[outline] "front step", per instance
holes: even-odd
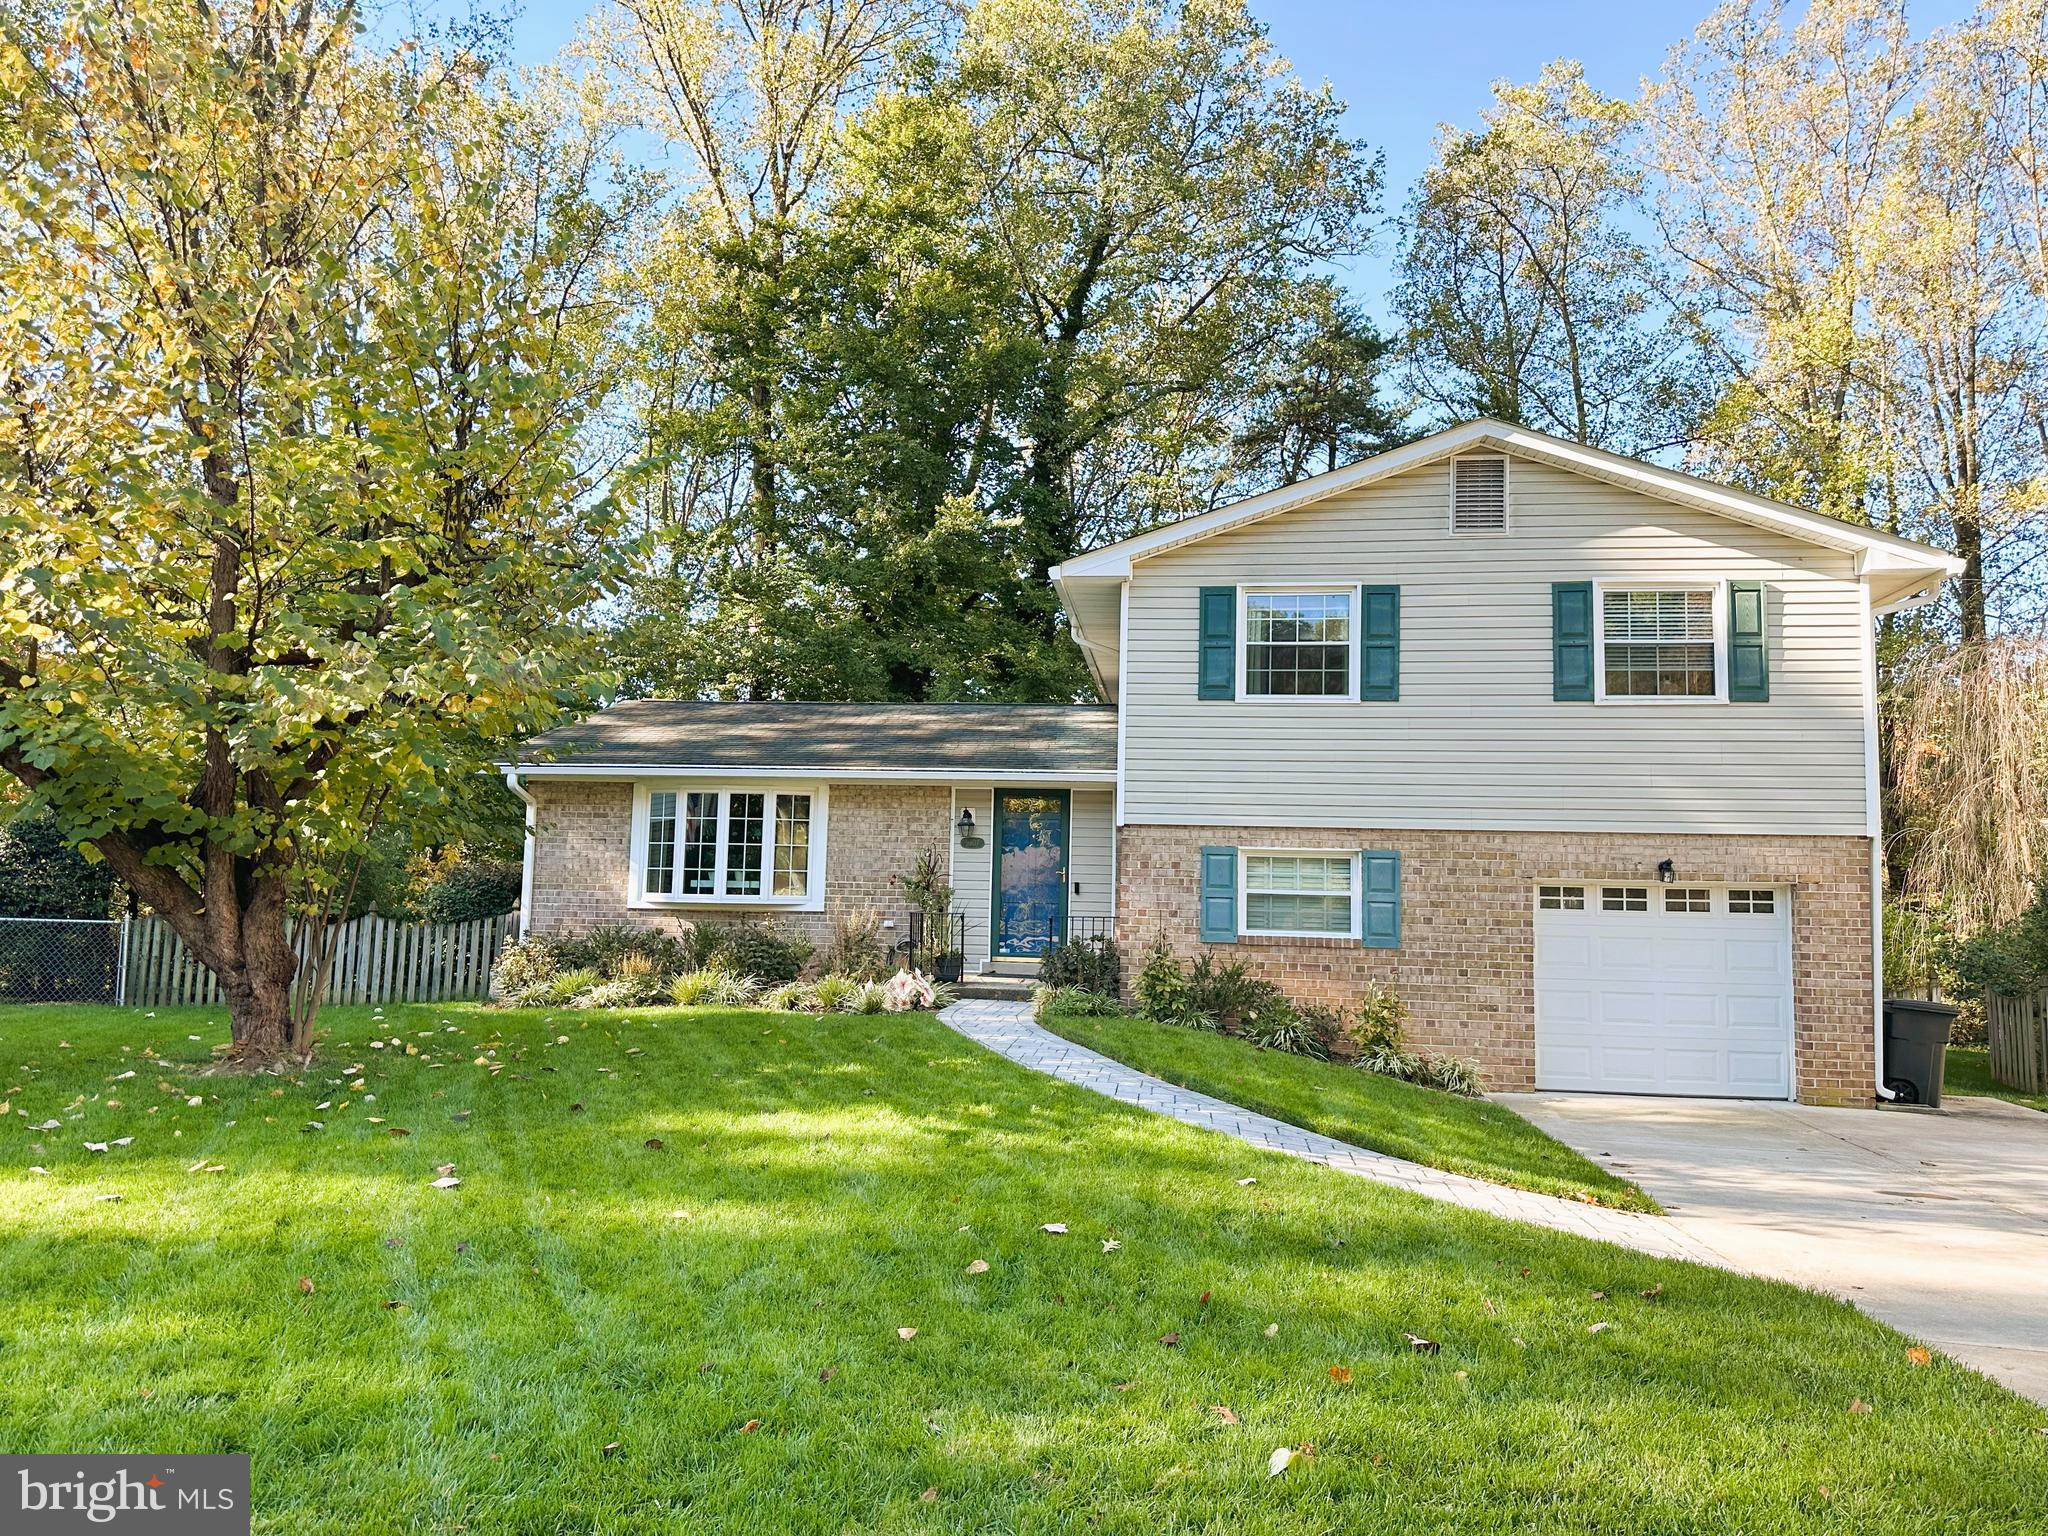
[[[1036,986],[1035,978],[994,973],[983,973],[964,979],[957,987],[957,995],[964,999],[975,999],[1029,1001]]]

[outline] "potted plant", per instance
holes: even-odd
[[[951,945],[954,889],[946,880],[943,860],[937,848],[929,848],[917,857],[909,874],[901,878],[902,889],[921,919],[925,947],[934,979],[946,983],[958,982],[963,971],[964,955]]]

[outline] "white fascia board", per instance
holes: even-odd
[[[1955,575],[1962,568],[1955,556],[1931,547],[1702,479],[1529,429],[1483,418],[1469,421],[1378,456],[1141,534],[1063,563],[1056,573],[1066,579],[1126,577],[1135,561],[1480,447],[1496,449],[1830,548],[1854,553],[1885,568]]]
[[[837,768],[816,765],[727,767],[684,764],[622,764],[577,760],[551,763],[522,763],[510,766],[523,778],[575,778],[617,780],[648,778],[691,778],[717,780],[754,779],[808,780],[830,783],[971,782],[1000,782],[1006,784],[1115,784],[1115,769],[1057,771],[987,767],[960,769],[929,767],[905,768]]]

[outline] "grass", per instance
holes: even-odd
[[[1989,1096],[2048,1112],[2048,1095],[2031,1094],[1996,1083],[1991,1076],[1988,1048],[1951,1046],[1947,1049],[1943,1078],[1944,1095]]]
[[[258,1530],[266,1533],[1047,1532],[1333,1532],[2039,1532],[2048,1516],[2048,1415],[1939,1356],[1915,1366],[1901,1336],[1822,1296],[1499,1222],[1231,1142],[1023,1071],[920,1016],[812,1018],[708,1011],[556,1016],[431,1007],[336,1015],[330,1056],[299,1080],[192,1075],[224,1031],[208,1014],[1,1010],[0,1441],[13,1451],[249,1451]],[[1269,1480],[1268,1454],[1284,1445],[1314,1452]],[[461,1187],[428,1187],[451,1162]]]
[[[1054,1017],[1045,1027],[1156,1077],[1355,1145],[1492,1182],[1628,1210],[1657,1211],[1656,1203],[1636,1185],[1601,1168],[1502,1105],[1460,1097],[1345,1066],[1258,1048],[1231,1036],[1128,1017]]]

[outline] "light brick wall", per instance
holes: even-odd
[[[803,914],[770,908],[710,907],[675,909],[697,924],[769,917],[784,931],[804,933],[822,946],[838,913],[872,905],[897,924],[884,938],[894,941],[907,937],[909,907],[896,883],[918,853],[928,847],[947,848],[951,833],[951,794],[948,786],[833,784],[828,788],[825,911]],[[538,807],[529,931],[536,934],[577,932],[612,921],[666,929],[674,923],[674,911],[630,908],[628,902],[632,786],[628,783],[538,780],[527,785]]]
[[[1475,1059],[1490,1090],[1534,1088],[1534,885],[1540,881],[1654,881],[1657,861],[1673,857],[1682,882],[1791,886],[1795,1086],[1803,1103],[1867,1103],[1874,1097],[1869,843],[1860,837],[1697,836],[1591,833],[1525,833],[1128,826],[1120,832],[1118,931],[1133,976],[1147,947],[1163,936],[1184,959],[1211,948],[1221,958],[1238,958],[1299,1000],[1349,1006],[1367,978],[1394,986],[1410,1006],[1409,1038],[1416,1047]],[[1402,856],[1402,946],[1397,950],[1369,950],[1354,940],[1242,937],[1232,946],[1203,946],[1196,935],[1200,849],[1205,846],[1398,848]]]

